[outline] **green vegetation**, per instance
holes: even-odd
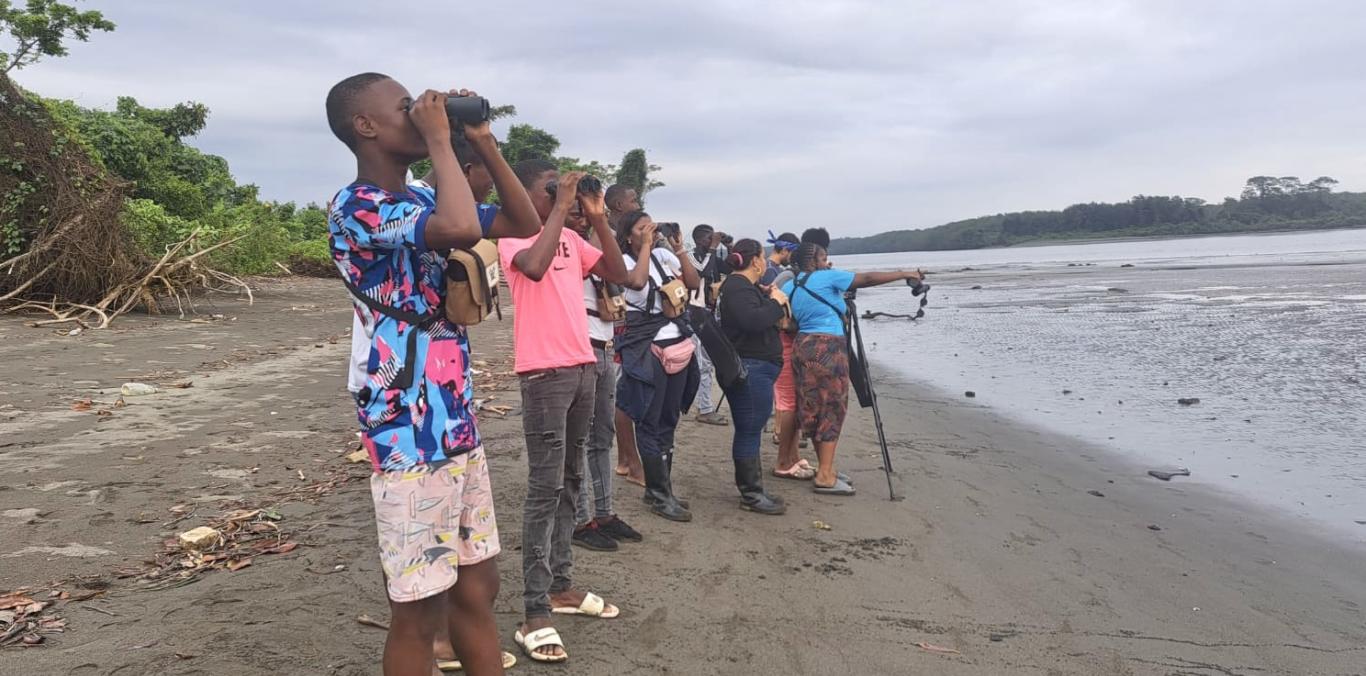
[[[1197,198],[1137,196],[1126,202],[1110,203],[1092,202],[1069,206],[1059,212],[1018,212],[994,214],[924,229],[905,229],[859,238],[842,238],[831,241],[832,254],[872,254],[896,251],[934,251],[958,249],[977,249],[1048,240],[1091,239],[1220,234],[1305,229],[1366,227],[1366,193],[1332,193],[1337,180],[1324,176],[1305,184],[1293,176],[1256,176],[1248,180],[1241,196],[1213,205]]]
[[[327,216],[322,206],[260,201],[256,185],[237,183],[225,158],[202,152],[188,142],[205,128],[211,113],[203,103],[187,102],[166,109],[147,108],[131,97],[120,97],[114,110],[87,109],[71,102],[24,95],[44,108],[51,122],[26,114],[22,123],[50,126],[63,143],[54,153],[77,152],[127,195],[118,218],[138,249],[154,260],[198,232],[188,251],[204,250],[224,241],[237,240],[230,246],[212,251],[207,261],[216,269],[236,276],[280,273],[282,265],[299,272],[334,274],[327,239]],[[116,28],[97,11],[79,11],[70,5],[50,0],[28,0],[24,9],[15,8],[10,0],[0,0],[0,35],[8,35],[13,45],[0,54],[0,75],[50,56],[65,56],[69,40],[86,41],[92,33]],[[15,136],[12,149],[0,148],[0,170],[10,174],[0,195],[0,254],[14,255],[24,251],[29,235],[47,220],[47,207],[38,199],[51,177],[39,175],[25,157],[33,151]],[[642,149],[629,151],[618,166],[556,155],[561,144],[554,134],[528,124],[513,124],[500,148],[510,162],[533,157],[551,159],[564,170],[586,170],[608,182],[621,179],[638,186],[640,195],[663,184],[649,177],[660,168],[649,164]],[[494,120],[516,116],[516,107],[504,104],[491,110]],[[416,176],[424,175],[431,165],[425,161],[412,167]]]
[[[49,56],[63,56],[69,53],[64,43],[68,38],[86,42],[93,31],[110,32],[116,27],[98,11],[80,11],[70,5],[50,0],[27,0],[25,9],[14,8],[11,0],[0,0],[0,30],[8,34],[14,44],[13,51],[0,52],[0,73],[7,74],[14,70],[23,68]]]
[[[627,152],[619,165],[603,164],[595,160],[585,161],[575,157],[556,155],[561,143],[554,134],[529,124],[519,123],[511,126],[504,140],[500,142],[500,151],[506,160],[513,165],[526,159],[543,159],[555,163],[560,171],[584,171],[599,178],[604,184],[623,183],[636,189],[642,205],[647,192],[665,185],[661,182],[650,177],[654,173],[660,171],[661,167],[649,163],[644,149],[636,148]],[[415,165],[414,175],[424,175],[428,165],[423,165],[421,173]],[[511,115],[516,115],[516,108],[508,106]]]
[[[44,100],[52,119],[71,131],[98,165],[131,185],[122,218],[141,247],[152,256],[157,256],[198,229],[200,248],[228,239],[241,238],[238,242],[213,254],[212,264],[231,274],[252,275],[280,272],[277,263],[284,264],[299,255],[318,265],[330,261],[325,248],[305,244],[326,240],[326,215],[315,203],[299,209],[294,203],[277,204],[259,201],[255,185],[236,183],[226,159],[200,151],[185,141],[205,128],[210,112],[203,104],[188,102],[165,109],[145,108],[131,97],[121,97],[114,111],[83,108],[69,101]]]
[[[280,265],[309,272],[331,274],[331,257],[326,244],[327,220],[323,208],[316,204],[299,207],[293,203],[276,204],[259,200],[256,185],[236,183],[226,159],[200,151],[186,142],[205,128],[211,112],[203,104],[188,102],[164,109],[146,108],[130,97],[121,97],[113,111],[84,108],[69,101],[42,100],[53,120],[68,131],[97,165],[131,185],[122,220],[146,252],[155,257],[198,230],[198,248],[240,237],[234,245],[215,252],[210,259],[217,268],[236,276],[280,273]],[[551,159],[564,170],[585,170],[609,181],[619,173],[616,166],[555,155],[560,143],[553,134],[526,124],[513,125],[500,149],[510,161],[535,157]],[[663,184],[648,177],[660,168],[647,163],[643,149],[629,151],[622,163],[630,180],[643,186],[641,194]],[[494,111],[503,116],[516,115],[515,107],[503,106]],[[414,175],[422,176],[430,167],[424,162],[414,166]]]
[[[1257,176],[1248,180],[1239,198],[1230,197],[1215,206],[1197,198],[1137,196],[1126,202],[1076,204],[1059,211],[1014,212],[964,220],[921,230],[899,230],[866,237],[837,239],[831,242],[832,253],[846,254],[965,249],[1006,246],[1036,241],[1232,233],[1337,228],[1366,226],[1366,193],[1332,193],[1337,180],[1324,176],[1303,184],[1298,177]]]

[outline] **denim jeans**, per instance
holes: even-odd
[[[742,358],[747,374],[746,379],[724,390],[730,406],[733,426],[732,456],[735,460],[759,457],[763,430],[772,413],[774,398],[774,385],[781,369],[780,365],[770,361]]]
[[[583,481],[576,502],[576,523],[581,526],[594,518],[604,518],[612,516],[613,479],[614,471],[612,455],[616,432],[615,417],[616,385],[620,367],[613,359],[613,352],[610,346],[605,349],[594,349],[597,360],[595,375],[596,389],[589,435],[583,463],[587,468],[590,481]],[[590,514],[588,485],[591,481],[594,507]]]
[[[574,526],[575,502],[582,482],[582,462],[594,403],[595,365],[587,364],[522,374],[520,378],[523,406],[523,423],[528,461],[528,485],[523,518],[522,546],[524,579],[524,605],[527,618],[550,616],[549,594],[570,589],[573,565],[571,545]]]
[[[695,348],[694,355],[699,367],[699,386],[695,401],[696,410],[700,414],[706,414],[715,412],[720,407],[712,402],[712,390],[714,378],[714,367],[701,341],[696,335],[690,339],[694,342]]]
[[[641,456],[656,457],[669,453],[674,447],[675,432],[681,415],[681,407],[688,377],[688,370],[684,369],[678,373],[665,376],[665,384],[662,388],[656,387],[645,416],[635,425],[636,437],[638,450]]]

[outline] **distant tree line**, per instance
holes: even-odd
[[[1366,193],[1333,193],[1338,181],[1325,175],[1304,184],[1298,177],[1256,176],[1248,179],[1239,197],[1229,197],[1219,204],[1208,204],[1202,199],[1177,196],[1136,196],[1124,203],[1079,203],[1058,211],[1032,211],[1005,213],[959,221],[927,229],[891,231],[867,237],[835,239],[831,245],[832,252],[842,254],[985,248],[1044,240],[1183,235],[1347,227],[1366,227]]]

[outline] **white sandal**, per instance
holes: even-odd
[[[585,616],[603,619],[614,619],[620,615],[620,609],[613,605],[608,604],[600,597],[592,593],[586,593],[583,601],[577,608],[565,607],[552,607],[552,613],[556,614]]]
[[[454,660],[436,660],[436,665],[439,670],[443,672],[456,672],[463,671],[463,665],[460,659]],[[505,670],[510,669],[517,664],[517,658],[510,652],[504,651],[501,653],[502,659],[502,665]]]
[[[568,659],[568,654],[564,650],[564,644],[555,627],[547,627],[532,632],[524,636],[520,629],[514,633],[514,642],[521,647],[529,658],[536,662],[555,663],[563,662]],[[545,646],[557,646],[561,648],[561,655],[547,655],[536,651]]]

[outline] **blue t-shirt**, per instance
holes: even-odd
[[[406,471],[433,465],[478,448],[481,442],[475,425],[468,339],[464,327],[448,322],[440,308],[445,292],[446,257],[440,252],[426,248],[425,225],[435,209],[435,193],[422,185],[411,185],[405,193],[391,193],[373,185],[355,183],[339,191],[329,205],[329,244],[340,273],[366,295],[387,306],[422,316],[440,314],[425,329],[392,318],[355,302],[370,342],[364,385],[356,395],[363,442],[376,471]],[[479,220],[486,235],[498,210],[480,207]],[[413,354],[408,354],[410,333],[417,331]],[[399,378],[401,373],[409,383],[405,388]]]
[[[855,273],[834,269],[805,273],[799,273],[795,279],[783,285],[782,289],[789,297],[792,311],[799,328],[799,334],[824,334],[845,336],[843,314],[848,311],[842,295],[854,282]],[[813,296],[822,298],[839,310],[839,313]],[[796,289],[796,282],[804,280],[804,289]]]
[[[764,286],[772,285],[782,270],[781,266],[775,265],[771,260],[765,259],[766,267],[765,271],[761,276],[758,284]]]

